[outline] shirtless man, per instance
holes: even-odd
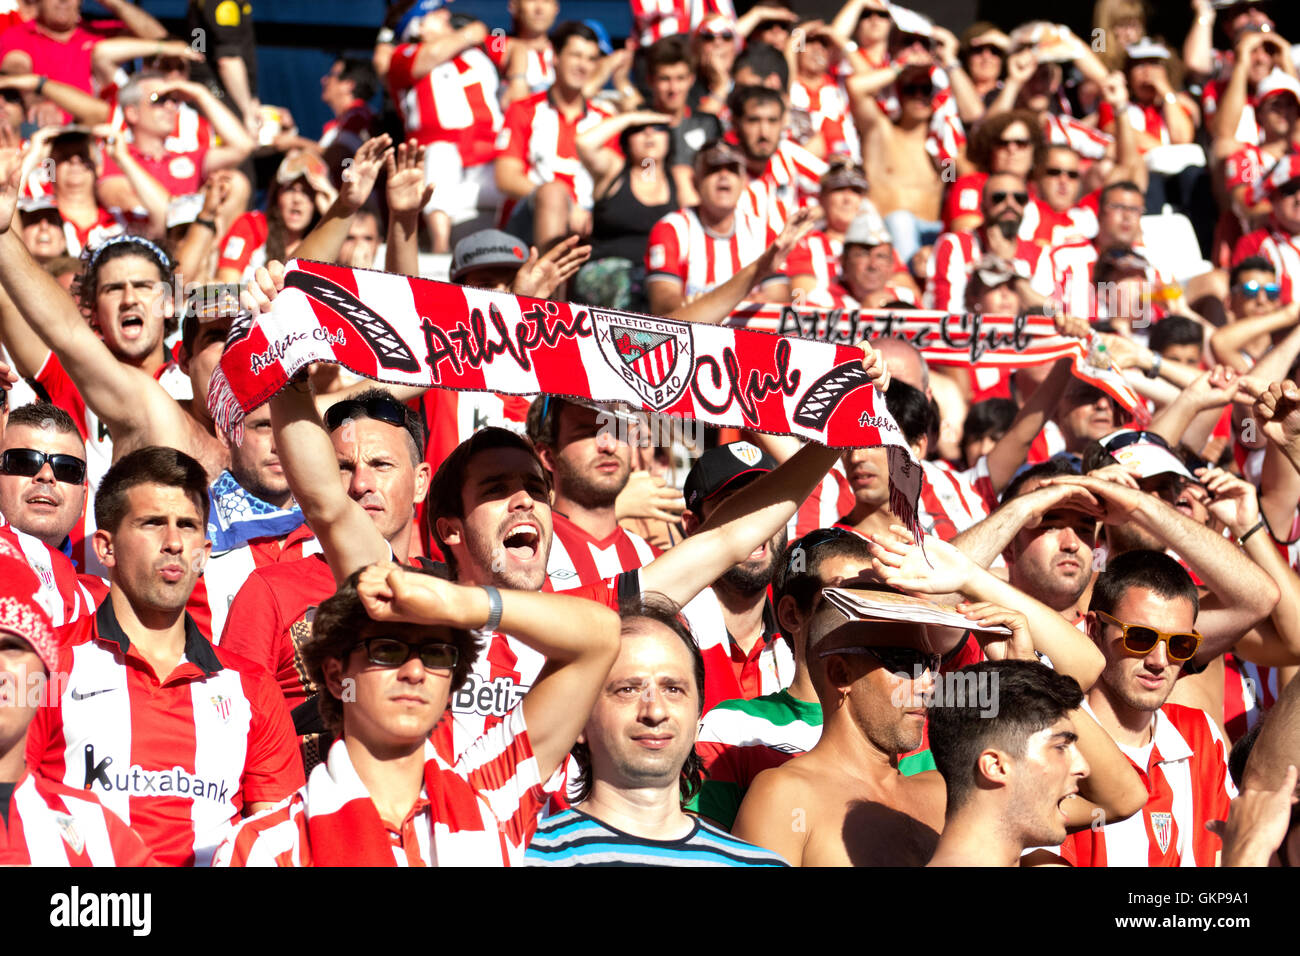
[[[933,690],[940,657],[923,624],[849,620],[824,602],[810,624],[807,655],[810,674],[823,710],[823,733],[812,750],[758,776],[741,804],[732,832],[738,838],[772,849],[796,866],[892,866],[924,864],[933,855],[943,823],[945,802],[944,780],[933,770],[905,778],[898,769],[898,757],[920,746],[927,712],[923,697]]]
[[[941,229],[940,218],[943,184],[939,172],[925,147],[934,111],[933,101],[934,89],[927,67],[908,59],[894,66],[851,77],[847,82],[855,118],[863,133],[863,153],[866,178],[871,185],[869,197],[888,224],[894,237],[896,251],[905,263],[917,252],[927,231],[932,243]],[[876,94],[896,82],[901,116],[894,123],[878,104]],[[897,226],[899,219],[910,218],[913,222],[910,236],[901,235]]]

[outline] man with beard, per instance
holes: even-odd
[[[740,150],[744,157],[748,183],[739,210],[754,220],[764,224],[775,233],[779,232],[794,211],[817,198],[820,192],[820,180],[829,168],[824,161],[793,141],[783,136],[787,112],[785,99],[780,92],[765,87],[741,85],[733,92],[729,102]]]
[[[692,634],[669,603],[643,598],[623,609],[621,652],[606,678],[573,752],[580,771],[576,781],[580,794],[572,808],[541,822],[529,845],[525,864],[534,866],[633,865],[672,866],[779,866],[785,863],[774,854],[741,841],[696,816],[683,813],[682,804],[700,788],[700,761],[693,749],[703,707],[704,663]]]
[[[1028,285],[1043,247],[1037,243],[1020,238],[1018,234],[1029,200],[1029,193],[1024,179],[1011,173],[994,173],[986,179],[981,196],[982,225],[973,232],[951,232],[941,235],[935,244],[934,253],[927,262],[926,306],[930,308],[960,312],[965,308],[967,281],[974,267],[985,255],[995,256],[1010,265],[1017,277],[1013,285],[1023,307],[1042,303],[1042,299]]]
[[[725,699],[750,699],[775,692],[789,685],[795,669],[790,645],[784,640],[767,592],[777,563],[787,544],[787,532],[784,524],[777,533],[722,575],[682,611],[700,645],[705,661],[704,712]],[[705,523],[719,505],[761,475],[774,471],[778,463],[770,456],[748,442],[736,442],[706,451],[691,469],[684,486],[687,509],[681,519],[688,538]]]
[[[631,449],[618,427],[620,412],[542,395],[531,404],[528,416],[528,434],[551,476],[553,488],[552,511],[553,539],[546,569],[551,590],[559,591],[593,585],[625,571],[645,566],[657,553],[643,538],[619,526],[615,500],[628,482],[631,469]]]
[[[1088,630],[1106,657],[1106,668],[1088,695],[1088,708],[1148,782],[1149,798],[1138,816],[1078,833],[1066,845],[1081,866],[1215,866],[1221,841],[1206,829],[1206,821],[1225,819],[1236,790],[1227,774],[1227,749],[1215,724],[1202,710],[1165,703],[1183,667],[1205,643],[1196,629],[1199,606],[1197,590],[1189,575],[1169,556],[1153,551],[1134,551],[1114,558],[1096,582],[1088,614]]]

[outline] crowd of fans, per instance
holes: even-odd
[[[0,863],[45,865],[891,865],[1262,866],[1300,859],[1292,806],[1300,749],[1300,314],[1300,78],[1266,0],[1196,0],[1185,37],[1150,36],[1144,0],[1097,0],[1088,40],[1053,22],[942,24],[886,0],[848,0],[829,22],[767,0],[738,16],[729,0],[632,0],[633,35],[617,49],[600,22],[564,20],[559,0],[508,0],[508,35],[434,0],[392,2],[370,57],[340,56],[320,80],[325,128],[303,129],[257,78],[253,4],[191,0],[183,39],[128,0],[99,0],[112,19],[84,21],[78,0],[9,0],[0,32]],[[915,536],[891,492],[890,454],[733,429],[642,442],[646,421],[621,408],[567,399],[384,386],[317,365],[225,434],[206,403],[233,322],[271,312],[295,257],[689,322],[723,323],[742,305],[1046,317],[1141,397],[1133,409],[1079,371],[1083,360],[939,365],[899,337],[862,342],[863,365],[924,474]],[[943,626],[864,611],[837,592],[917,599],[955,615]]]

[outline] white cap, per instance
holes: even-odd
[[[1261,100],[1269,95],[1284,92],[1290,92],[1300,102],[1300,82],[1280,69],[1275,68],[1257,85],[1256,92],[1257,100]]]
[[[875,210],[860,214],[853,219],[846,230],[843,242],[843,246],[857,245],[876,246],[892,242],[892,237],[885,225],[883,218]]]
[[[1120,464],[1136,472],[1138,478],[1147,478],[1166,473],[1173,473],[1191,480],[1196,480],[1177,457],[1164,445],[1152,439],[1151,433],[1128,429],[1121,429],[1102,438],[1099,442]]]
[[[176,197],[169,203],[166,220],[166,228],[169,230],[175,227],[192,223],[197,220],[204,204],[204,197],[202,193],[193,193]]]
[[[1137,43],[1126,46],[1126,53],[1132,59],[1170,59],[1171,54],[1167,47],[1162,44],[1144,36]]]
[[[933,37],[933,21],[924,15],[904,7],[890,4],[889,11],[895,27],[899,33],[920,35],[926,37]]]

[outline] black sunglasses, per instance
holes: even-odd
[[[86,462],[72,455],[60,454],[50,454],[29,448],[8,449],[0,457],[0,473],[13,476],[32,477],[36,476],[48,461],[55,480],[69,484],[83,484],[86,473]]]
[[[1014,199],[1017,204],[1023,207],[1027,204],[1029,197],[1027,192],[1022,192],[994,191],[989,195],[993,205],[998,205],[1004,202],[1009,198]]]
[[[979,44],[969,48],[969,54],[973,56],[980,53],[992,53],[1000,57],[1005,57],[1005,52],[998,46],[991,44]]]
[[[386,667],[393,668],[402,666],[413,656],[418,656],[425,668],[430,670],[445,669],[453,669],[458,661],[458,648],[454,645],[437,642],[426,643],[416,646],[395,638],[377,637],[362,641],[359,646],[364,646],[368,658],[371,663]]]
[[[735,34],[731,32],[718,32],[704,31],[699,34],[700,39],[706,42],[716,40],[721,40],[731,42],[735,41]]]
[[[864,654],[873,658],[884,668],[897,676],[909,679],[915,679],[925,672],[937,675],[943,658],[938,654],[905,647],[883,647],[850,646],[824,650],[819,655],[820,659],[839,654]]]
[[[1052,178],[1064,176],[1072,180],[1077,180],[1081,178],[1081,174],[1079,170],[1075,169],[1067,169],[1056,167],[1047,167],[1044,171],[1045,177]]]
[[[911,83],[900,86],[900,95],[905,98],[914,96],[928,99],[932,97],[934,92],[934,87],[929,83]]]
[[[998,140],[998,144],[1002,147],[1009,148],[1013,147],[1020,148],[1028,148],[1033,145],[1033,141],[1028,138],[1003,138]]]
[[[395,399],[387,397],[375,397],[364,401],[353,399],[343,400],[331,406],[326,412],[324,418],[327,430],[332,433],[349,420],[360,418],[371,418],[398,427],[405,428],[407,423],[408,409]]]

